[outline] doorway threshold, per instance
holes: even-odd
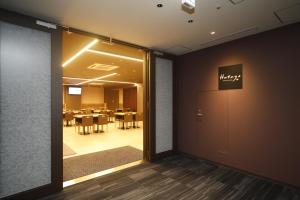
[[[142,160],[138,160],[140,161],[137,161],[126,164],[116,167],[105,170],[95,173],[78,178],[71,180],[63,182],[63,188],[71,186],[79,183],[93,179],[99,177],[109,174],[126,169],[134,166],[142,164],[144,161]]]

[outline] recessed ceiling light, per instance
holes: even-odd
[[[125,59],[138,62],[144,62],[144,60],[142,59],[132,57],[120,55],[106,52],[100,51],[89,49],[88,48],[87,52],[92,53],[93,53],[106,56],[116,57],[121,59]]]
[[[188,20],[188,23],[193,23],[193,19],[189,19],[191,20]]]
[[[117,73],[114,73],[106,75],[93,79],[92,79],[85,81],[82,82],[75,85],[81,85],[87,83],[94,82],[92,81],[97,81],[104,78],[110,77],[116,75],[117,75]]]
[[[212,35],[213,35],[217,32],[213,31],[209,33],[211,34]]]
[[[160,4],[157,4],[158,9],[159,8],[163,7],[163,4],[159,3]]]
[[[79,78],[73,77],[63,77],[63,79],[77,80],[91,80],[89,79]]]
[[[96,80],[96,82],[112,83],[128,84],[133,84],[133,85],[137,83],[133,82],[116,81],[102,80],[101,80]]]
[[[118,81],[102,80],[102,79],[110,76],[117,75],[117,76],[121,74],[115,73],[114,74],[110,74],[105,76],[99,77],[95,79],[85,79],[81,78],[69,77],[63,77],[63,79],[78,80],[85,80],[85,83],[96,82],[110,83],[114,83],[129,84],[138,84],[135,82],[130,82]],[[73,85],[77,85],[84,84],[83,81],[82,83],[76,84],[70,84]]]

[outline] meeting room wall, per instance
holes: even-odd
[[[63,100],[64,98],[64,104],[67,106],[65,106],[67,110],[79,110],[81,107],[81,95],[69,95],[67,91],[68,91],[68,86],[64,86],[64,96]]]
[[[104,101],[106,104],[108,109],[112,110],[116,110],[115,109],[119,108],[119,88],[115,87],[104,87]]]
[[[137,88],[135,87],[130,87],[128,88],[123,88],[123,107],[125,108],[129,108],[134,111],[137,111]]]
[[[138,84],[137,87],[137,112],[142,113],[143,111],[144,104],[143,101],[144,95],[144,91],[143,93],[144,88],[142,84]]]
[[[179,151],[217,162],[261,176],[300,187],[300,152],[299,148],[300,140],[300,81],[299,77],[300,71],[300,23],[281,28],[194,52],[180,56],[176,61],[176,67],[177,135],[177,147]],[[243,88],[234,90],[218,90],[218,67],[232,65],[243,64]],[[205,116],[199,118],[198,112]]]
[[[123,108],[123,88],[119,88],[119,107],[122,108]]]
[[[104,88],[101,86],[84,86],[82,87],[81,104],[103,104],[104,102]]]

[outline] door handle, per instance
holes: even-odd
[[[197,117],[203,117],[204,115],[205,114],[199,113],[197,113]]]
[[[197,117],[203,117],[204,115],[201,110],[202,109],[198,109],[197,112]]]

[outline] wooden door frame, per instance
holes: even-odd
[[[90,37],[99,39],[100,40],[109,42],[134,48],[139,49],[145,52],[145,56],[143,70],[143,85],[144,83],[143,92],[143,116],[144,120],[143,129],[143,160],[151,162],[150,152],[152,152],[152,147],[149,140],[153,137],[153,133],[150,129],[150,123],[151,125],[150,117],[149,117],[152,112],[152,108],[150,107],[150,103],[149,103],[151,99],[150,93],[149,91],[151,87],[150,78],[150,62],[151,50],[145,47],[114,39],[111,40],[111,38],[93,33],[88,32],[70,27],[66,28],[63,28],[63,31],[68,31]]]

